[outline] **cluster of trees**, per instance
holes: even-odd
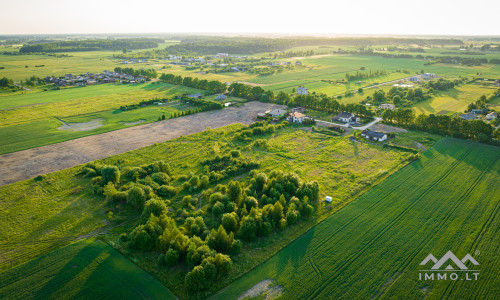
[[[197,78],[189,77],[183,77],[178,75],[170,74],[162,74],[159,79],[167,83],[186,86],[199,89],[210,91],[214,93],[222,93],[226,92],[227,88],[226,84],[216,80],[211,81],[205,80],[201,80]]]
[[[346,75],[345,76],[347,81],[351,81],[365,79],[369,78],[374,77],[385,75],[387,74],[387,71],[383,70],[380,70],[372,71],[371,70],[367,72],[358,71],[354,74],[346,73]]]
[[[443,91],[451,89],[463,83],[466,79],[464,78],[460,79],[450,80],[442,78],[438,78],[440,79],[429,81],[423,84],[423,87],[436,90]]]
[[[139,76],[143,76],[149,78],[157,78],[158,74],[156,70],[154,69],[146,69],[134,70],[133,68],[129,67],[124,68],[118,67],[117,67],[113,70],[118,73],[122,73],[138,77]]]
[[[276,97],[275,103],[287,105],[291,107],[295,107],[299,106],[317,110],[326,111],[332,113],[339,113],[343,111],[348,111],[364,117],[369,117],[373,116],[373,112],[365,105],[357,103],[352,103],[348,104],[340,103],[335,99],[322,94],[323,95],[308,94],[310,95],[300,95],[290,96],[288,93],[280,92]]]
[[[13,82],[12,80],[6,77],[2,77],[4,78],[0,78],[0,88],[10,88],[14,87]]]
[[[141,49],[154,48],[158,47],[158,43],[164,42],[163,40],[155,39],[147,39],[144,38],[140,39],[123,39],[111,40],[103,39],[89,40],[67,41],[47,42],[29,45],[24,45],[19,51],[20,53],[47,52],[69,52],[88,51],[111,50],[115,50],[127,48],[128,49]]]
[[[277,130],[290,124],[286,121],[276,125],[268,124],[261,122],[255,122],[247,127],[242,128],[239,132],[235,134],[235,139],[243,141],[248,142],[252,141],[252,136],[259,136],[270,133],[273,133]]]
[[[388,102],[387,100],[391,101],[397,106],[410,106],[416,103],[432,98],[433,95],[431,90],[424,88],[414,88],[416,89],[405,87],[406,88],[398,87],[392,87],[385,96],[382,90],[377,91],[378,94],[373,96],[374,103]]]
[[[176,174],[171,166],[166,161],[157,161],[147,165],[120,167],[90,163],[82,168],[80,174],[90,178],[93,191],[97,194],[102,194],[112,206],[109,210],[114,210],[119,206],[125,205],[142,212],[139,225],[120,237],[121,245],[133,251],[139,251],[160,253],[157,258],[158,266],[169,267],[184,263],[189,269],[184,278],[186,288],[197,291],[207,288],[211,282],[218,280],[228,275],[232,265],[231,255],[238,255],[242,248],[241,240],[250,241],[299,222],[300,219],[311,216],[319,202],[319,184],[315,182],[302,182],[296,174],[274,171],[268,174],[250,171],[250,180],[245,182],[231,181],[226,185],[220,184],[215,185],[221,178],[221,172],[232,176],[237,175],[232,170],[248,170],[258,165],[240,157],[240,151],[232,150],[229,154],[217,156],[202,162],[204,173],[183,175]],[[170,202],[178,199],[175,206],[170,207]]]
[[[488,141],[492,137],[493,129],[491,125],[479,120],[467,121],[463,120],[458,117],[453,117],[445,115],[436,115],[432,114],[428,115],[421,114],[416,117],[415,112],[411,109],[399,109],[394,111],[390,110],[384,111],[382,118],[386,123],[393,124],[415,130],[420,130],[436,134],[445,135],[461,138],[473,139],[484,142]]]
[[[470,103],[467,108],[466,112],[469,112],[476,109],[482,109],[486,111],[487,113],[487,103],[493,100],[498,97],[500,97],[500,89],[497,89],[497,90],[488,96],[484,95],[482,95],[479,99],[474,102]]]
[[[30,78],[25,79],[24,84],[28,86],[44,85],[45,83],[45,79],[43,78],[38,77],[33,75],[34,76],[28,77]]]

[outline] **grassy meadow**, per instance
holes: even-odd
[[[101,85],[34,92],[24,94],[0,96],[0,138],[2,142],[0,146],[0,154],[13,152],[76,138],[128,127],[132,124],[142,124],[154,122],[164,114],[168,118],[171,114],[190,108],[177,102],[165,104],[161,106],[150,106],[127,111],[118,110],[120,106],[125,105],[136,104],[143,100],[148,100],[154,98],[169,98],[186,93],[194,93],[203,91],[186,87],[160,83],[145,83],[134,85],[127,85],[105,84]],[[67,123],[85,123],[93,120],[98,121],[102,126],[92,130],[73,131],[57,129]]]
[[[500,153],[496,147],[472,142],[447,138],[441,140],[423,154],[422,158],[405,167],[309,231],[264,263],[236,281],[216,295],[214,299],[235,299],[260,282],[266,279],[272,280],[274,285],[282,288],[282,299],[365,298],[473,298],[492,299],[500,293],[500,262],[495,250],[500,242],[499,237],[500,221],[498,211],[500,200],[497,189],[491,187],[499,186]],[[419,281],[420,263],[430,252],[439,258],[451,249],[460,259],[469,253],[479,261],[481,272],[478,281]]]
[[[293,127],[281,129],[274,134],[261,137],[268,141],[265,148],[254,147],[234,139],[234,134],[242,125],[234,125],[184,137],[103,159],[102,163],[123,166],[131,166],[149,163],[158,160],[168,161],[176,174],[203,173],[204,169],[200,163],[204,158],[226,153],[238,147],[244,156],[257,160],[261,165],[260,170],[275,170],[294,171],[307,180],[318,180],[321,190],[321,198],[328,194],[334,198],[333,203],[320,209],[317,217],[246,245],[244,251],[233,259],[234,267],[227,279],[210,291],[213,292],[257,266],[320,221],[339,209],[399,169],[407,163],[408,152],[351,142],[345,137],[336,137],[300,130]],[[94,236],[102,236],[112,244],[118,239],[118,235],[134,225],[137,220],[137,212],[124,210],[110,221],[106,216],[107,208],[103,198],[92,194],[89,180],[76,175],[80,167],[68,169],[48,174],[39,179],[32,179],[0,187],[0,212],[3,217],[0,221],[0,227],[7,229],[0,232],[0,270],[5,270],[73,241]],[[137,254],[131,258],[144,269],[152,274],[178,295],[183,295],[183,276],[176,276],[184,271],[175,269],[157,269],[155,256]],[[438,137],[417,133],[409,138],[402,135],[401,139],[417,140],[432,146]],[[182,195],[178,195],[170,205],[175,209],[180,203]],[[247,173],[235,179],[247,181]]]
[[[101,241],[88,240],[75,243],[46,254],[24,264],[0,274],[0,298],[9,299],[75,299],[100,298],[115,299],[119,298],[132,299],[177,299],[174,295],[160,283],[108,245]]]

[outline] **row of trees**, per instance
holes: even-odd
[[[491,125],[480,120],[467,121],[463,120],[458,117],[453,117],[445,115],[436,115],[432,114],[428,115],[420,114],[417,117],[412,109],[399,109],[394,111],[390,110],[383,111],[383,120],[387,123],[396,125],[414,130],[420,130],[432,133],[451,136],[461,138],[473,139],[484,142],[489,140],[492,136],[493,128]]]
[[[19,51],[21,53],[46,52],[67,52],[88,51],[111,50],[116,50],[125,48],[130,49],[141,49],[154,48],[158,47],[158,43],[164,42],[164,40],[156,39],[119,39],[113,40],[103,39],[89,40],[67,41],[48,42],[28,45],[24,45]]]
[[[189,77],[183,77],[178,75],[170,74],[162,74],[159,79],[167,83],[179,85],[183,85],[189,87],[210,91],[214,93],[222,93],[226,92],[227,88],[226,84],[216,80],[211,81],[205,80],[201,80],[197,78]]]
[[[143,76],[149,78],[157,78],[158,74],[156,70],[154,69],[146,69],[134,70],[133,68],[129,67],[124,68],[120,67],[117,67],[113,70],[118,73],[122,73],[138,77],[139,76]]]
[[[360,80],[369,78],[374,77],[385,75],[387,74],[387,71],[383,70],[379,70],[371,71],[371,70],[367,72],[359,71],[357,71],[357,72],[353,74],[348,73],[347,72],[345,76],[347,81],[349,81]]]

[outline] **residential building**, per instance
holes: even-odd
[[[423,75],[422,73],[422,78],[425,80],[429,80],[436,77],[437,76],[433,73],[424,73]]]
[[[414,82],[415,82],[419,81],[419,77],[417,76],[413,76],[411,77],[407,80]]]
[[[299,107],[291,109],[291,112],[294,112],[305,113],[306,108],[304,107]]]
[[[295,123],[300,123],[300,124],[306,119],[306,115],[303,114],[298,112],[293,112],[291,113],[290,113],[287,119],[289,121]]]
[[[354,113],[342,112],[335,117],[332,119],[335,120],[340,121],[346,123],[353,122],[357,122],[360,120],[358,116],[357,118]]]
[[[308,93],[308,89],[304,87],[301,87],[297,88],[297,92],[296,90],[297,95],[307,95]]]
[[[191,94],[187,95],[187,97],[192,98],[201,99],[203,97],[201,93],[197,93],[195,94]]]
[[[227,98],[226,95],[220,94],[216,96],[215,99],[216,100],[225,100]]]
[[[373,140],[381,142],[387,139],[387,134],[381,132],[377,132],[369,130],[363,130],[361,134],[361,136],[362,136],[370,140]]]
[[[476,114],[471,112],[472,113],[462,114],[461,114],[460,118],[463,120],[473,120],[477,119],[477,115]]]

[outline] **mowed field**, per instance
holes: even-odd
[[[282,299],[361,299],[376,298],[421,299],[427,297],[434,299],[446,298],[455,299],[497,299],[500,294],[500,259],[497,252],[500,241],[500,176],[500,151],[495,147],[467,141],[445,138],[426,151],[421,159],[405,167],[371,190],[309,231],[270,259],[213,297],[217,299],[235,299],[259,283],[267,279],[282,287]],[[431,253],[438,259],[450,250],[461,259],[469,252],[479,263],[480,274],[477,281],[457,280],[419,281],[420,263]]]
[[[119,110],[120,106],[125,105],[137,104],[141,101],[156,98],[172,98],[177,95],[200,92],[199,90],[181,86],[159,83],[146,83],[134,85],[124,85],[108,84],[59,90],[42,91],[15,95],[0,95],[0,154],[8,153],[45,145],[133,126],[133,125],[150,123],[155,121],[164,114],[168,119],[171,114],[190,108],[189,106],[177,103],[171,103],[160,106],[151,106],[125,111]],[[61,127],[67,123],[81,126],[71,127]]]
[[[163,285],[111,247],[103,242],[88,240],[75,243],[42,256],[36,259],[0,274],[0,298],[5,299],[131,299],[177,299],[174,295]]]

